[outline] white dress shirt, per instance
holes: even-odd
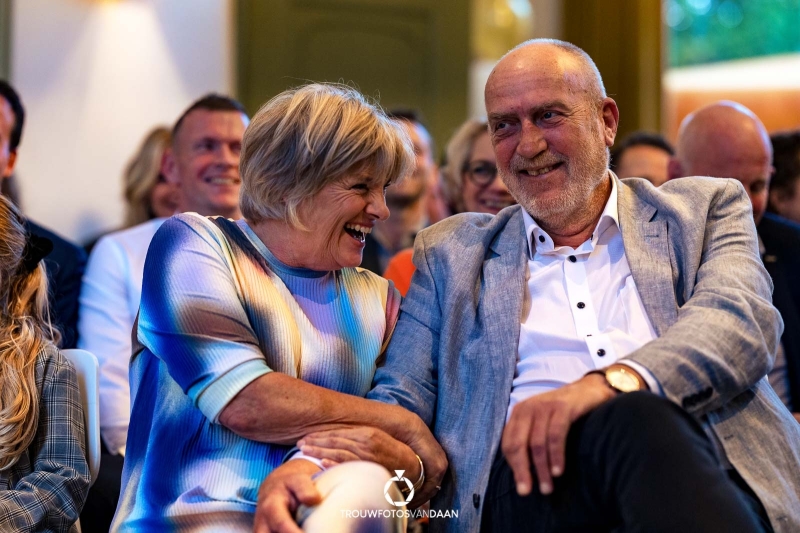
[[[156,231],[166,219],[158,218],[102,237],[95,246],[90,255],[84,275],[79,302],[78,347],[90,351],[98,358],[100,369],[99,383],[101,436],[110,452],[124,455],[131,408],[129,377],[129,364],[132,350],[131,331],[140,304],[144,262],[150,242]]]
[[[555,247],[552,239],[527,212],[523,211],[528,245],[528,267],[527,292],[523,307],[516,371],[509,402],[508,417],[516,404],[530,397],[576,381],[592,370],[606,367],[657,337],[645,311],[626,258],[618,220],[616,183],[612,180],[612,192],[591,238],[575,249],[565,246]],[[652,391],[660,393],[660,387],[650,372],[634,362],[620,361],[637,371],[645,380]]]

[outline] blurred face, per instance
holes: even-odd
[[[646,179],[656,186],[659,186],[668,180],[668,165],[671,156],[663,150],[654,146],[642,145],[636,145],[625,149],[615,171],[620,179],[631,177],[638,177]]]
[[[576,217],[586,218],[586,213],[599,214],[606,199],[601,197],[601,185],[607,183],[607,148],[613,143],[618,117],[616,105],[609,97],[597,102],[581,86],[582,74],[572,59],[552,48],[538,46],[533,50],[522,49],[518,54],[509,56],[496,67],[486,87],[485,97],[491,137],[501,177],[517,201],[536,219],[552,227],[562,227]]]
[[[755,224],[759,223],[766,209],[769,192],[768,188],[769,180],[773,170],[770,157],[766,147],[759,147],[754,145],[735,154],[726,155],[721,151],[718,157],[710,157],[706,160],[697,162],[692,168],[692,175],[732,178],[741,182],[745,189],[751,202]]]
[[[795,222],[800,223],[800,176],[797,177],[792,186],[791,194],[786,194],[781,191],[770,190],[770,201],[774,206],[777,213],[781,216]]]
[[[427,188],[431,180],[435,178],[435,166],[433,160],[430,143],[430,138],[426,130],[419,124],[407,121],[400,121],[412,141],[415,154],[415,168],[413,173],[405,178],[400,182],[391,186],[387,191],[387,197],[391,201],[397,198],[400,202],[418,198]]]
[[[179,210],[184,211],[193,211],[205,216],[220,215],[232,218],[240,218],[238,204],[239,190],[241,182],[238,169],[243,133],[249,121],[242,113],[231,111],[213,111],[198,109],[186,116],[171,149],[165,157],[164,173],[168,180],[179,186]]]
[[[498,175],[495,155],[488,132],[484,131],[475,138],[467,164],[467,168],[462,177],[462,199],[465,211],[494,214],[515,202],[504,183]]]
[[[0,179],[10,177],[12,173],[16,159],[16,152],[10,151],[10,137],[14,125],[15,117],[12,109],[6,98],[0,97]]]
[[[158,181],[151,191],[149,201],[150,208],[154,216],[158,218],[164,218],[169,217],[176,213],[178,209],[178,191],[175,185],[166,181],[163,177],[159,176]]]
[[[382,178],[372,175],[367,171],[360,171],[347,176],[338,181],[328,185],[317,194],[301,204],[298,214],[302,223],[307,227],[307,232],[292,228],[288,232],[298,234],[292,239],[297,248],[291,252],[297,260],[290,262],[292,264],[319,271],[329,271],[360,265],[366,237],[372,230],[376,222],[384,220],[390,215],[384,198],[385,184]]]

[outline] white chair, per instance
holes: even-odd
[[[90,487],[95,481],[99,472],[101,454],[99,411],[99,366],[97,358],[91,352],[80,349],[67,349],[60,352],[73,364],[77,374],[78,383],[83,405],[86,433],[86,457],[90,472]]]

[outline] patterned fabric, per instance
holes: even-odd
[[[340,392],[362,396],[369,390],[377,362],[387,335],[387,315],[396,314],[399,298],[389,298],[390,283],[360,268],[325,273],[285,266],[274,257],[243,220],[236,223],[221,218],[207,219],[195,214],[181,214],[165,222],[153,238],[146,262],[138,327],[139,351],[135,346],[131,366],[132,409],[121,497],[112,531],[251,531],[258,489],[263,479],[281,462],[288,447],[246,440],[216,422],[221,411],[247,384],[274,370]],[[393,301],[394,312],[387,312],[387,299]],[[270,416],[269,405],[264,405],[264,417]]]
[[[53,347],[46,347],[37,357],[35,374],[36,384],[40,395],[38,428],[31,446],[10,469],[0,472],[0,531],[29,532],[57,532],[76,531],[74,525],[84,504],[89,488],[89,470],[86,460],[84,418],[75,371],[70,363]]]

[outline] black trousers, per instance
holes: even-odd
[[[493,465],[487,490],[481,532],[546,532],[705,533],[772,532],[764,507],[735,470],[730,475],[721,467],[713,445],[697,421],[675,404],[650,393],[639,392],[620,395],[575,422],[568,435],[565,473],[555,480],[553,494],[543,497],[538,491],[536,481],[531,495],[520,497],[516,492],[513,473],[500,452]]]
[[[97,479],[90,490],[85,504],[80,516],[81,528],[83,533],[108,533],[116,508],[119,499],[121,486],[121,478],[124,460],[123,456],[110,454],[101,440],[101,461]]]

